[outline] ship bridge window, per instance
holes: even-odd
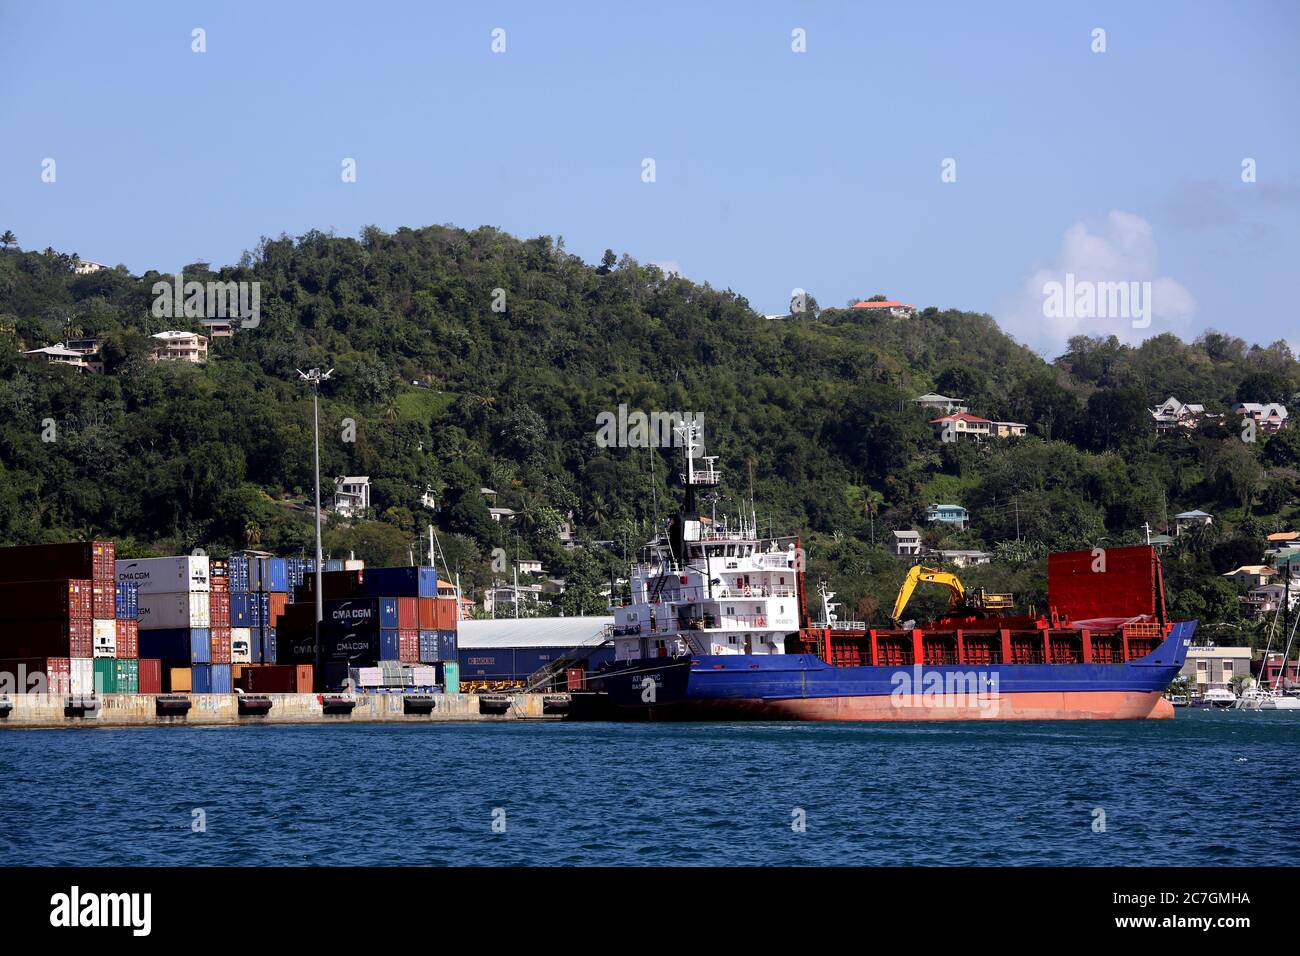
[[[727,545],[726,550],[726,556],[734,557],[736,554],[736,545]]]

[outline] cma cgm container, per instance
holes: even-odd
[[[363,593],[367,596],[376,597],[384,595],[402,597],[418,597],[435,598],[437,594],[437,577],[433,567],[415,566],[396,568],[366,568],[361,584]]]
[[[211,626],[210,605],[210,593],[205,591],[171,592],[142,592],[139,597],[139,622],[142,630],[153,630],[163,628],[207,628]]]
[[[114,544],[109,540],[60,544],[51,544],[0,548],[0,581],[15,581],[67,579],[86,579],[104,582],[114,580]]]
[[[155,658],[171,663],[181,662],[200,663],[209,663],[211,651],[210,642],[210,630],[206,628],[170,628],[172,629],[144,630],[139,631],[139,647],[141,656]]]
[[[134,582],[116,582],[115,587],[115,599],[114,616],[119,620],[138,620],[139,612],[139,586]]]
[[[142,559],[124,559],[116,562],[116,581],[121,582],[132,581],[138,585],[140,595],[166,593],[201,591],[210,591],[209,560],[208,556],[180,556]]]
[[[91,618],[93,614],[93,587],[90,579],[66,579],[0,584],[0,622],[34,620]]]

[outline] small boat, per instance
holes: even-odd
[[[1189,696],[1182,694],[1165,695],[1173,707],[1187,707],[1191,705],[1191,700]]]
[[[1238,698],[1231,690],[1224,688],[1213,688],[1204,692],[1200,699],[1202,706],[1207,708],[1222,709],[1237,706]]]

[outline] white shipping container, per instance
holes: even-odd
[[[139,598],[139,630],[151,630],[174,628],[210,628],[210,594],[207,590],[166,593],[140,593]]]
[[[72,658],[70,662],[70,693],[75,696],[91,696],[94,692],[94,683],[93,660],[86,658]]]
[[[360,570],[364,570],[364,560],[354,559],[345,559],[343,563],[344,570],[349,571]]]
[[[437,685],[436,669],[428,666],[417,666],[413,668],[413,685],[417,687],[431,687]]]
[[[209,558],[205,556],[182,556],[144,559],[122,559],[115,562],[117,582],[133,581],[139,584],[139,595],[166,593],[210,591]]]
[[[231,663],[251,663],[251,645],[252,641],[251,628],[231,628]]]
[[[97,658],[111,658],[116,656],[116,620],[95,619],[92,626],[93,648],[93,656]]]

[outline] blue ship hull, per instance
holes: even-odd
[[[833,666],[812,654],[690,656],[616,662],[596,677],[614,705],[627,717],[653,719],[951,720],[968,719],[1134,719],[1173,716],[1173,709],[1161,695],[1183,666],[1196,621],[1173,624],[1169,636],[1148,655],[1120,664],[995,664],[973,665]]]

